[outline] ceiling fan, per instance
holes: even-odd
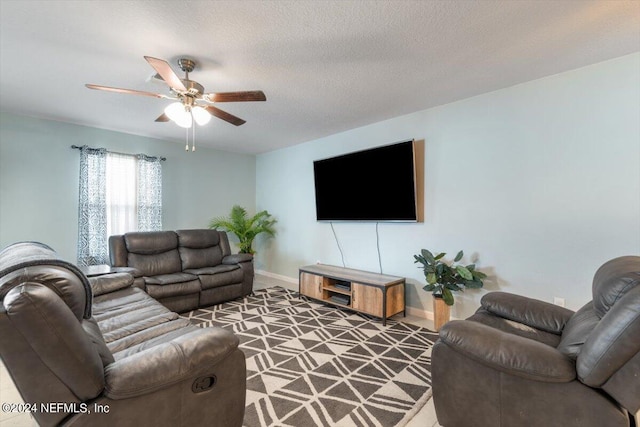
[[[199,125],[205,125],[213,115],[236,126],[244,124],[245,120],[217,108],[211,104],[222,102],[266,101],[265,94],[261,91],[224,92],[220,93],[205,93],[202,85],[195,81],[189,79],[189,74],[196,66],[194,59],[182,58],[178,60],[179,67],[185,74],[184,80],[178,77],[167,62],[161,59],[145,56],[145,60],[154,68],[158,76],[170,87],[171,95],[167,95],[135,90],[118,88],[91,84],[86,84],[86,88],[112,92],[138,95],[175,100],[175,102],[166,107],[164,112],[154,121],[159,122],[165,122],[172,120],[181,127],[190,128],[194,121]]]

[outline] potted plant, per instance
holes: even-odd
[[[426,291],[431,292],[434,298],[434,321],[435,329],[439,330],[441,326],[449,320],[450,312],[450,308],[454,303],[454,297],[451,291],[462,291],[466,288],[481,288],[483,285],[483,279],[487,278],[486,274],[476,270],[475,264],[463,265],[457,263],[462,259],[464,254],[462,250],[458,252],[452,263],[447,263],[444,259],[446,253],[439,253],[434,256],[429,250],[423,249],[420,254],[414,255],[415,263],[421,264],[427,283],[427,285],[422,288]]]
[[[243,207],[234,204],[228,217],[218,217],[211,220],[208,228],[215,229],[220,228],[224,230],[235,234],[239,240],[240,253],[256,254],[252,248],[252,244],[256,236],[262,233],[265,233],[270,236],[274,236],[275,232],[274,225],[277,221],[265,210],[261,211],[249,218],[247,212]]]

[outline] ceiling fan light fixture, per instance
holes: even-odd
[[[202,101],[210,103],[260,101],[266,101],[266,97],[262,91],[249,91],[209,93],[204,93],[204,87],[196,81],[189,79],[189,73],[195,68],[196,64],[192,59],[180,58],[178,64],[185,73],[184,80],[177,76],[167,61],[145,55],[146,60],[156,73],[150,80],[161,80],[168,86],[171,92],[170,96],[162,94],[136,90],[90,84],[84,85],[90,89],[167,99],[177,100],[166,107],[163,114],[156,118],[155,122],[165,122],[172,121],[179,126],[186,129],[186,149],[189,150],[189,132],[192,139],[191,151],[195,151],[195,127],[194,122],[200,126],[207,125],[213,116],[236,126],[243,125],[246,121],[211,105],[201,106],[196,103]]]
[[[164,111],[167,116],[179,126],[185,128],[190,128],[192,125],[192,118],[191,114],[183,103],[179,102],[174,102],[166,107]]]
[[[184,116],[177,120],[175,120],[175,123],[179,126],[183,128],[187,128],[187,129],[192,127],[193,122],[192,118],[190,114],[185,114]]]
[[[192,111],[193,118],[195,121],[199,126],[203,126],[207,124],[211,120],[211,116],[208,111],[204,108],[200,106],[195,106],[197,107],[192,108],[191,113]]]

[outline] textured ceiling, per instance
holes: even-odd
[[[149,78],[154,72],[142,57],[147,55],[165,59],[173,65],[180,56],[193,57],[200,65],[189,77],[204,85],[207,92],[217,92],[261,89],[267,96],[267,102],[217,104],[221,108],[248,121],[239,128],[214,118],[207,126],[196,128],[197,144],[243,153],[262,153],[416,111],[631,53],[640,50],[640,1],[526,1],[152,1],[0,1],[0,110],[170,140],[184,145],[184,130],[173,124],[153,122],[169,101],[87,90],[85,82],[161,93],[167,88]]]

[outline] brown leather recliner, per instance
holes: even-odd
[[[60,259],[52,249],[42,244],[25,242],[12,245],[0,252],[0,355],[30,412],[40,425],[107,426],[241,426],[244,414],[246,386],[245,355],[238,349],[239,339],[232,333],[220,328],[199,328],[191,325],[133,285],[133,277],[125,272],[88,280],[77,267]]]
[[[611,260],[599,268],[593,280],[593,300],[576,312],[537,300],[501,292],[488,293],[481,299],[481,308],[467,320],[449,322],[442,329],[432,352],[432,373],[434,404],[439,422],[443,427],[524,426],[603,427],[634,426],[640,407],[640,256],[627,256]]]

